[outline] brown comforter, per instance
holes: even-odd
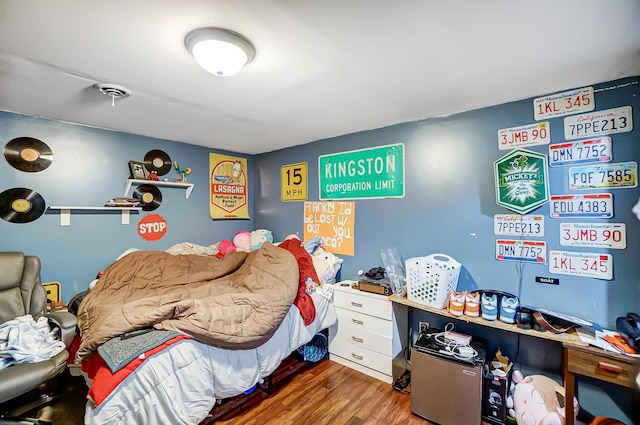
[[[222,261],[214,257],[194,255],[174,255],[159,251],[138,251],[128,254],[108,267],[97,284],[83,300],[78,310],[81,344],[74,360],[81,362],[102,343],[113,337],[132,330],[147,327],[179,331],[201,342],[223,348],[242,349],[254,348],[264,343],[271,337],[286,315],[297,295],[299,279],[298,264],[294,256],[286,250],[266,242],[260,249],[249,252],[234,252],[226,254]]]

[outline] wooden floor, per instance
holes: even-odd
[[[391,385],[370,377],[329,360],[324,360],[310,368],[300,371],[289,378],[280,382],[274,376],[274,393],[270,396],[258,390],[238,408],[231,410],[218,418],[205,420],[202,424],[285,425],[312,424],[316,425],[329,424],[335,425],[384,424],[423,425],[431,423],[412,414],[410,410],[410,394],[395,391]],[[224,403],[219,408],[224,409]]]

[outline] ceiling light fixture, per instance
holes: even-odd
[[[235,74],[254,58],[255,54],[255,47],[247,38],[233,31],[221,28],[208,27],[196,29],[188,33],[185,39],[185,45],[194,57],[200,66],[208,72],[215,75],[222,76],[230,76]]]
[[[115,99],[121,99],[129,97],[133,94],[131,90],[119,85],[104,83],[99,83],[92,86],[103,94],[111,97],[112,101],[112,107],[115,107]]]

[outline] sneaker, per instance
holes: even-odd
[[[480,317],[480,292],[470,292],[466,294],[465,301],[465,306],[464,315],[471,317]]]
[[[483,292],[481,301],[482,313],[482,317],[487,320],[493,321],[497,320],[497,315],[498,311],[497,306],[497,298],[496,294],[489,295]]]
[[[455,290],[450,293],[449,298],[449,313],[455,316],[462,316],[464,312],[465,303],[466,291],[460,292],[456,292]]]
[[[503,296],[501,300],[500,307],[500,320],[506,323],[513,324],[515,323],[515,316],[517,308],[519,303],[517,297],[513,297]]]

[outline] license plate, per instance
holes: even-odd
[[[549,273],[576,276],[589,277],[598,279],[611,280],[613,276],[612,256],[608,254],[589,253],[581,252],[554,251],[549,251]]]
[[[559,93],[534,99],[534,119],[538,121],[544,119],[590,111],[595,109],[594,93],[592,87],[586,87],[578,89]]]
[[[632,111],[631,105],[622,107],[588,113],[564,118],[564,127],[565,139],[569,140],[592,137],[625,132],[629,132],[633,130]]]
[[[544,216],[540,215],[499,214],[495,214],[494,217],[494,235],[515,236],[531,236],[540,237],[544,236]]]
[[[609,193],[602,193],[598,194],[574,195],[550,195],[550,205],[549,209],[551,218],[612,218],[614,214],[613,209],[613,196]]]
[[[520,261],[545,264],[547,257],[546,242],[540,241],[514,240],[496,240],[496,259],[503,261]]]
[[[585,190],[607,188],[633,188],[637,186],[637,163],[633,161],[627,162],[613,163],[580,167],[571,167],[569,170],[569,186],[570,190]]]
[[[558,166],[598,162],[608,162],[612,160],[611,137],[602,137],[602,138],[550,145],[548,149],[549,151],[549,165],[553,167]]]
[[[549,122],[542,122],[533,124],[498,130],[498,136],[499,150],[507,150],[516,148],[529,146],[549,144],[551,140],[550,137]]]
[[[565,246],[594,247],[616,249],[626,249],[626,225],[622,223],[560,223],[560,245]]]

